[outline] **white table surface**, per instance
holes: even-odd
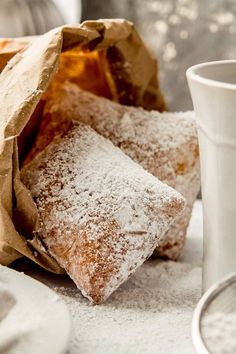
[[[200,297],[201,291],[202,239],[202,203],[198,200],[194,206],[191,222],[189,227],[186,245],[182,256],[179,262],[149,261],[139,268],[135,275],[118,289],[104,305],[92,306],[82,296],[73,283],[66,275],[54,275],[39,269],[27,271],[27,273],[54,289],[63,299],[67,304],[72,317],[73,328],[70,346],[68,354],[122,354],[126,353],[133,354],[195,354],[191,338],[191,323],[193,311]],[[154,290],[149,288],[153,283],[152,274],[155,276],[163,271],[163,281],[158,279]],[[139,299],[144,298],[147,291],[148,300],[139,304]],[[143,283],[143,271],[148,277]],[[159,307],[158,297],[163,300]],[[136,297],[135,304],[133,304],[132,296]],[[172,297],[172,292],[178,293]],[[167,299],[163,301],[167,293]],[[171,270],[175,269],[173,275]],[[179,293],[178,288],[182,289]]]

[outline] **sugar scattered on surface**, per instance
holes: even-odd
[[[70,311],[72,318],[73,328],[70,354],[82,353],[111,354],[117,353],[141,354],[160,353],[160,343],[170,342],[168,354],[177,353],[176,344],[172,337],[179,336],[180,341],[184,340],[183,335],[183,327],[186,328],[185,337],[190,338],[190,327],[192,311],[200,296],[201,267],[193,267],[189,264],[177,263],[171,261],[167,262],[149,261],[142,266],[129,281],[122,285],[110,298],[104,305],[94,306],[89,305],[76,290],[57,286],[55,290],[62,296]],[[168,331],[169,326],[173,327],[172,331]]]

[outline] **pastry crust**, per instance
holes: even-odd
[[[67,272],[85,296],[95,303],[101,303],[143,263],[152,253],[154,249],[164,236],[165,232],[178,214],[184,209],[184,199],[180,194],[158,180],[124,154],[109,141],[84,124],[78,122],[73,124],[66,133],[58,137],[40,154],[30,163],[24,167],[21,173],[23,181],[30,190],[38,209],[40,221],[40,230],[36,230],[39,236],[50,253]]]
[[[169,259],[176,260],[181,254],[185,241],[187,229],[191,215],[192,207],[200,188],[200,176],[198,142],[195,120],[192,112],[166,113],[160,113],[156,111],[149,112],[139,108],[124,106],[82,90],[75,85],[67,82],[57,94],[49,96],[44,111],[43,122],[31,153],[30,159],[46,146],[44,139],[50,136],[50,126],[54,135],[64,130],[63,125],[72,120],[79,120],[89,125],[100,134],[109,139],[125,153],[149,172],[181,193],[187,199],[187,208],[167,232],[166,238],[160,243],[154,254]]]

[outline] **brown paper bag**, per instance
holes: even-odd
[[[135,30],[133,24],[124,20],[101,20],[97,21],[87,21],[77,26],[66,26],[55,29],[39,37],[0,41],[0,94],[1,115],[0,120],[0,264],[7,265],[24,255],[49,270],[58,273],[63,271],[54,260],[47,253],[37,236],[38,215],[36,207],[29,192],[20,180],[19,167],[19,160],[29,149],[39,124],[44,101],[48,90],[56,90],[62,81],[69,80],[88,90],[112,99],[124,104],[142,106],[147,109],[165,110],[165,103],[160,92],[157,77],[157,63],[148,50]]]

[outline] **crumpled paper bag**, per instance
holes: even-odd
[[[7,265],[24,255],[48,270],[58,273],[63,271],[52,257],[48,255],[46,250],[37,237],[38,219],[38,213],[30,193],[20,180],[20,163],[29,150],[37,130],[45,100],[49,91],[58,89],[60,83],[69,80],[90,91],[127,105],[142,106],[147,109],[157,109],[161,111],[166,109],[165,103],[160,91],[157,76],[157,63],[137,33],[132,23],[124,20],[100,20],[96,21],[87,21],[77,26],[63,26],[38,37],[0,40],[0,104],[1,108],[0,123],[0,264]]]

